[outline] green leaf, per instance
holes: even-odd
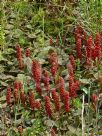
[[[88,94],[88,89],[85,87],[81,87],[81,90],[86,94]]]
[[[78,108],[80,108],[82,104],[81,103],[80,99],[78,98],[77,98],[73,100],[73,105]]]

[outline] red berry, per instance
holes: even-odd
[[[101,58],[101,37],[99,33],[96,33],[95,46],[95,52],[96,58],[98,58],[99,61]]]
[[[65,92],[64,85],[64,80],[61,76],[59,79],[59,87],[60,95],[62,102],[64,99],[64,90]]]
[[[23,90],[23,84],[20,80],[19,85],[19,89],[20,91]]]
[[[91,36],[90,36],[87,41],[86,51],[87,59],[91,58],[92,56],[92,51],[93,41]]]
[[[40,96],[42,93],[41,86],[40,82],[37,82],[36,85],[36,90]]]
[[[39,100],[35,100],[35,108],[40,109],[41,109],[41,104]]]
[[[30,57],[31,53],[30,49],[28,47],[25,51],[25,55],[26,57]]]
[[[36,109],[35,108],[35,104],[34,95],[34,93],[32,89],[29,93],[29,103],[32,110]]]
[[[70,91],[70,96],[73,98],[77,97],[76,96],[76,92],[79,88],[80,83],[81,82],[77,81],[76,82],[72,84]]]
[[[69,92],[65,91],[64,94],[64,107],[66,112],[69,112],[70,110],[70,105]]]
[[[74,77],[73,68],[71,64],[68,64],[67,66],[68,72],[70,76]]]
[[[24,68],[23,67],[22,60],[22,56],[21,49],[19,44],[17,44],[16,47],[16,52],[18,63],[20,69]]]
[[[50,102],[50,98],[47,96],[45,96],[45,109],[48,116],[51,117],[52,115],[52,111]]]
[[[52,90],[51,88],[52,95],[53,101],[54,99],[55,107],[56,111],[60,111],[60,103],[58,94],[55,89],[54,87]]]
[[[11,89],[9,85],[7,88],[6,95],[6,99],[7,105],[10,105],[11,103]]]
[[[33,60],[32,65],[32,70],[33,78],[36,83],[41,81],[42,71],[41,65],[37,60]]]
[[[92,101],[92,105],[94,110],[96,111],[96,104],[98,99],[97,95],[93,93],[91,97]]]
[[[58,58],[57,53],[53,52],[54,53],[50,53],[48,57],[49,61],[50,64],[54,63],[58,65]]]
[[[23,106],[25,107],[25,95],[23,91],[21,91],[20,94],[20,99]]]
[[[73,55],[70,55],[69,58],[70,62],[73,67],[74,71],[76,68],[76,63]]]
[[[76,50],[77,56],[80,60],[82,57],[81,46],[82,48],[81,38],[80,34],[77,34],[76,39]]]
[[[51,68],[51,72],[53,77],[55,78],[57,72],[58,66],[56,63],[52,63]]]
[[[14,83],[14,89],[20,90],[19,89],[19,83],[20,82],[16,81]]]
[[[101,37],[99,32],[97,32],[96,35],[95,43],[98,44],[100,44],[101,40]]]
[[[70,76],[69,79],[69,91],[71,91],[71,88],[74,82],[74,80],[72,76]]]
[[[45,86],[46,92],[47,90],[47,93],[50,88],[50,83],[49,85],[50,78],[47,70],[44,70],[44,77],[43,81]]]
[[[14,96],[16,104],[18,101],[18,96],[19,98],[18,91],[17,89],[14,89]]]
[[[97,100],[97,95],[93,93],[91,97],[92,98],[92,102],[96,104]]]

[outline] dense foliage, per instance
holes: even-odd
[[[0,6],[1,8],[0,16],[2,17],[0,28],[0,104],[0,135],[12,136],[13,135],[18,136],[20,135],[29,136],[79,136],[102,135],[102,67],[101,69],[102,61],[102,37],[101,39],[102,31],[101,19],[102,7],[101,9],[102,4],[100,0],[90,1],[86,1],[80,0],[79,2],[74,0],[64,1],[55,0],[51,1],[29,1],[2,1]],[[94,10],[95,6],[97,7],[95,13]]]

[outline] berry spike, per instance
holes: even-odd
[[[23,67],[22,61],[22,57],[21,48],[19,44],[17,44],[16,47],[16,52],[18,63],[20,69],[24,68]]]
[[[45,96],[45,109],[48,116],[51,117],[52,115],[52,111],[50,102],[50,98],[47,96]]]
[[[70,55],[69,58],[70,62],[73,67],[74,70],[76,70],[76,63],[73,55]]]
[[[44,77],[43,81],[45,86],[46,92],[47,90],[47,93],[50,88],[50,82],[49,84],[50,78],[47,70],[44,70]]]
[[[54,99],[55,107],[56,111],[60,111],[60,103],[58,93],[57,93],[55,88],[53,88],[52,90],[51,88],[52,95],[53,101]]]
[[[33,78],[36,83],[41,81],[42,71],[41,65],[37,60],[33,60],[32,65],[32,72]]]
[[[66,112],[69,112],[70,110],[70,105],[69,92],[65,91],[64,94],[64,107]]]
[[[29,104],[32,110],[36,109],[35,108],[35,106],[34,101],[35,103],[34,97],[34,93],[32,89],[29,93]]]
[[[10,105],[11,103],[11,89],[9,85],[7,88],[6,95],[6,99],[7,105]]]
[[[23,106],[25,107],[25,95],[23,91],[21,91],[20,94],[20,99]]]
[[[60,95],[62,102],[64,99],[64,90],[65,92],[64,85],[64,80],[61,76],[59,79],[59,87]]]

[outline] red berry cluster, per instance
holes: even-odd
[[[35,107],[36,109],[40,109],[41,108],[41,104],[39,100],[35,100]]]
[[[48,116],[51,117],[52,115],[52,111],[50,102],[50,98],[47,96],[45,96],[45,110]]]
[[[37,60],[33,60],[32,65],[32,70],[33,78],[35,82],[36,86],[36,89],[39,95],[41,95],[41,86],[40,81],[41,83],[42,70],[41,65]]]
[[[100,40],[101,42],[100,38],[101,40],[100,35],[98,32],[96,35],[95,43],[92,38],[93,37],[89,37],[87,41],[86,51],[87,61],[88,61],[89,59],[94,60],[97,58],[100,62],[101,54],[101,49]]]
[[[57,93],[55,88],[53,88],[52,90],[51,88],[52,95],[53,101],[54,99],[55,107],[56,111],[60,111],[60,106],[61,108],[60,104],[59,97]]]
[[[97,58],[100,62],[101,54],[101,37],[99,33],[96,33],[95,43],[94,40],[93,42],[92,36],[88,36],[86,32],[85,33],[84,29],[78,26],[77,26],[75,30],[75,34],[76,48],[77,57],[80,59],[82,58],[82,44],[86,45],[85,46],[86,52],[86,61],[88,65],[91,64],[91,60],[95,60]]]
[[[13,93],[15,101],[16,104],[18,102],[19,92],[19,82],[16,80],[14,83],[14,88]]]
[[[41,81],[42,71],[41,65],[37,60],[33,60],[32,63],[32,70],[33,78],[36,83]]]
[[[81,82],[77,81],[73,83],[70,88],[70,94],[71,98],[75,98],[76,96],[76,92],[79,88],[80,83]]]
[[[74,78],[71,76],[69,76],[69,90],[71,93],[71,89],[74,82]]]
[[[93,93],[92,96],[92,102],[96,104],[97,100],[97,95]]]
[[[43,76],[43,81],[44,85],[46,91],[50,93],[51,91],[53,102],[54,102],[56,111],[60,111],[61,107],[60,103],[60,99],[61,99],[64,105],[65,111],[68,112],[70,111],[70,97],[73,98],[77,97],[76,96],[76,91],[79,89],[80,83],[77,79],[77,82],[75,79],[76,61],[73,55],[70,55],[69,58],[70,63],[67,66],[68,71],[69,75],[69,89],[68,91],[64,91],[66,90],[65,87],[64,79],[62,77],[58,77],[58,83],[59,85],[58,90],[54,88],[57,87],[55,86],[50,91],[50,78],[47,70],[44,70],[44,73],[42,77],[42,69],[41,65],[37,60],[33,60],[32,63],[32,71],[31,69],[32,74],[35,84],[36,90],[38,93],[38,94],[43,96],[42,92],[41,85],[43,86],[41,83],[41,79]],[[83,59],[82,57],[86,57],[85,59],[88,63],[90,60],[94,60],[97,58],[99,61],[101,56],[100,54],[101,52],[100,39],[100,35],[98,32],[96,35],[95,43],[93,40],[91,36],[87,36],[86,32],[80,27],[78,26],[75,31],[75,36],[76,48],[77,56],[80,60],[84,60]],[[55,79],[51,81],[54,82],[56,86],[57,81],[57,78],[54,77],[56,77],[59,65],[58,64],[58,57],[57,53],[53,52],[52,51],[49,55],[49,62],[51,67],[51,71],[53,79]],[[26,98],[25,94],[23,90],[23,85],[21,82],[17,82],[17,80],[14,84],[14,94],[15,102],[18,102],[19,97],[24,108],[26,106],[26,102],[25,98]],[[31,109],[34,110],[35,110],[35,108],[39,109],[41,108],[41,104],[40,101],[36,100],[35,100],[33,91],[30,91],[29,94],[28,99],[29,97],[29,104]],[[48,116],[50,117],[52,116],[52,112],[51,101],[49,96],[45,96],[45,109]],[[22,60],[21,49],[19,45],[16,46],[17,53],[17,57],[19,65],[20,69],[22,65]],[[11,91],[8,87],[6,97],[8,105],[11,103]],[[27,48],[25,51],[25,55],[26,57],[30,57],[30,50]],[[94,104],[97,102],[95,95],[93,93],[92,98],[92,100]],[[53,43],[53,41],[51,38],[50,40],[50,45],[54,44]],[[83,54],[82,53],[83,50],[85,50],[86,56]],[[82,44],[83,46],[85,43],[85,49],[82,48]],[[59,91],[60,96],[59,98],[58,92]],[[20,94],[20,98],[19,96]]]
[[[19,99],[20,99],[21,103],[25,108],[26,106],[26,97],[24,92],[22,86],[23,85],[21,81],[20,82],[16,81],[15,80],[14,85],[13,94],[15,103],[17,104]],[[41,104],[40,101],[34,99],[34,92],[32,89],[29,93],[28,99],[30,107],[33,111],[34,110],[36,109],[34,108],[39,109],[41,108]],[[8,105],[12,104],[11,103],[11,88],[8,86],[6,94],[6,100]],[[21,86],[18,86],[19,85]]]
[[[37,91],[40,96],[42,92],[41,87],[41,83],[40,82],[36,82],[36,86],[35,84],[36,88],[36,92]]]
[[[19,89],[20,91],[23,90],[23,85],[21,81],[19,83]]]
[[[79,88],[80,82],[78,81],[75,82],[74,79],[73,66],[74,65],[68,64],[67,69],[68,67],[69,79],[69,92],[71,97],[74,98],[76,97],[76,92]]]
[[[17,80],[14,82],[13,93],[15,103],[18,103],[19,95],[20,95],[21,102],[24,107],[25,105],[25,96],[23,90],[23,86],[22,88],[23,85],[21,81],[19,83]],[[6,99],[8,106],[11,102],[11,89],[9,86],[7,89],[6,95]],[[20,92],[19,93],[19,91],[20,91]]]
[[[56,63],[52,63],[51,68],[51,72],[54,78],[55,78],[57,71],[58,67]]]
[[[74,77],[73,66],[69,63],[67,66],[68,71],[69,75],[70,76]]]
[[[40,101],[34,99],[34,91],[32,89],[29,93],[29,103],[30,107],[32,110],[39,109],[41,108],[41,104]]]
[[[23,67],[22,60],[22,56],[21,49],[19,44],[17,44],[16,47],[16,52],[18,63],[20,69],[24,68]]]
[[[76,63],[73,55],[70,55],[69,58],[70,62],[73,67],[74,70],[76,70]]]
[[[19,89],[19,83],[20,82],[16,81],[14,83],[14,89],[20,90]]]
[[[61,99],[64,104],[65,111],[68,112],[69,112],[70,108],[70,104],[69,106],[70,102],[69,95],[69,92],[65,91],[64,84],[64,80],[61,76],[59,79],[60,86],[59,90],[60,88],[60,93]]]
[[[65,91],[64,92],[64,102],[63,100],[64,104],[64,107],[66,112],[69,112],[70,110],[70,103],[69,92]]]
[[[82,57],[82,50],[81,52],[82,44],[80,34],[77,34],[76,45],[77,56],[80,60]]]
[[[78,81],[74,81],[74,70],[72,70],[76,68],[76,64],[73,56],[71,56],[70,62],[67,66],[68,71],[69,75],[69,93],[71,98],[75,98],[76,96],[76,92],[79,88],[80,83],[78,79]],[[71,64],[70,65],[70,63],[71,63]]]
[[[57,53],[53,52],[51,53],[50,53],[48,57],[49,61],[50,64],[54,63],[58,63],[58,58]]]
[[[29,102],[31,109],[33,109],[34,111],[35,107],[34,100],[35,102],[34,97],[34,91],[32,89],[29,93]]]
[[[51,66],[51,72],[54,79],[55,79],[56,73],[57,73],[58,65],[58,58],[56,53],[54,51],[53,53],[49,54],[49,62]]]
[[[19,92],[18,94],[18,89],[14,89],[14,96],[16,104],[18,102]]]
[[[10,105],[11,103],[11,87],[9,85],[7,88],[6,95],[6,99],[7,105]]]
[[[49,84],[50,78],[47,70],[44,70],[44,76],[43,81],[45,86],[46,92],[47,90],[47,93],[50,88],[50,82]]]
[[[61,77],[59,77],[59,87],[60,95],[62,102],[64,99],[64,90],[65,92],[64,83],[64,79]]]
[[[91,51],[93,44],[92,37],[90,36],[87,41],[86,51],[86,55],[88,59],[92,57],[92,49]]]
[[[21,102],[24,107],[26,106],[25,96],[24,91],[21,91],[20,94],[20,98]]]
[[[98,58],[99,61],[101,57],[101,37],[99,33],[96,33],[95,46],[95,51],[96,55],[95,53],[96,56],[94,57]]]
[[[92,105],[95,111],[96,111],[96,106],[98,98],[96,94],[93,93],[91,97],[92,101]]]
[[[30,57],[31,56],[31,52],[29,48],[26,48],[25,52],[25,56],[28,57]]]

